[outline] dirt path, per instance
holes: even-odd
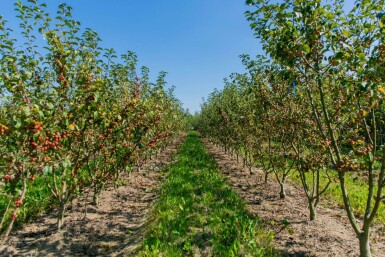
[[[276,181],[270,180],[267,185],[263,183],[263,172],[259,170],[254,170],[254,174],[245,171],[241,165],[237,161],[232,159],[219,148],[203,140],[208,150],[213,156],[227,178],[231,186],[246,202],[250,212],[262,218],[266,223],[268,228],[275,232],[275,246],[285,252],[285,256],[359,256],[358,242],[350,225],[347,220],[345,210],[337,208],[333,209],[322,206],[318,206],[316,221],[309,221],[308,216],[307,201],[301,190],[294,184],[288,183],[287,188],[287,196],[285,200],[280,200],[278,194],[279,190]],[[380,237],[377,232],[377,236],[372,236],[372,248],[374,256],[379,257],[385,256],[385,236]]]
[[[129,252],[142,242],[144,230],[143,226],[147,215],[154,205],[159,187],[164,177],[161,172],[161,168],[173,161],[173,155],[183,141],[184,137],[180,137],[176,143],[165,150],[158,157],[142,167],[139,172],[132,172],[127,180],[127,184],[116,189],[109,188],[101,194],[99,207],[96,208],[90,204],[92,200],[91,193],[87,198],[87,193],[73,204],[66,217],[66,228],[60,232],[55,231],[56,219],[53,214],[45,214],[36,222],[26,225],[20,230],[13,233],[6,245],[0,248],[0,256],[118,256],[122,251]]]

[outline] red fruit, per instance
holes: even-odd
[[[10,182],[12,180],[10,176],[8,175],[4,175],[4,177],[3,178],[5,182]]]
[[[12,221],[16,220],[17,216],[16,215],[12,215],[11,218]]]
[[[36,179],[36,175],[34,175],[28,180],[31,182],[32,182]]]
[[[16,200],[14,203],[15,206],[18,207],[24,204],[23,203],[21,200]]]

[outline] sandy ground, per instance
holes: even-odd
[[[276,247],[284,252],[286,256],[359,256],[358,241],[355,236],[354,232],[347,220],[345,210],[337,208],[332,208],[326,207],[321,203],[317,208],[317,216],[315,221],[309,221],[309,215],[306,198],[298,185],[292,183],[288,183],[286,189],[287,196],[285,200],[279,199],[278,191],[279,193],[278,183],[271,178],[266,185],[263,181],[263,171],[254,169],[252,174],[244,169],[241,164],[217,147],[203,140],[209,152],[213,155],[215,159],[232,188],[247,202],[249,212],[256,215],[265,221],[268,229],[274,231],[275,235],[274,243]],[[385,256],[385,235],[376,229],[372,234],[371,241],[373,255],[377,257],[381,257]]]
[[[144,226],[146,218],[153,206],[158,194],[158,190],[164,178],[161,168],[173,161],[173,155],[183,141],[183,136],[176,143],[166,149],[155,159],[146,164],[138,171],[131,173],[129,177],[125,179],[127,184],[116,189],[110,187],[101,194],[98,208],[91,205],[92,197],[86,193],[69,207],[66,217],[66,227],[60,232],[55,230],[56,219],[54,214],[46,214],[31,224],[27,224],[20,230],[13,232],[7,243],[0,247],[0,256],[116,256],[129,253],[142,243],[145,230]]]

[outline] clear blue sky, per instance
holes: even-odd
[[[244,72],[239,56],[241,54],[256,55],[260,50],[257,42],[243,13],[248,9],[244,0],[188,0],[184,1],[170,0],[112,0],[108,1],[100,0],[39,0],[40,3],[46,2],[50,10],[55,12],[59,3],[64,2],[73,7],[73,17],[80,22],[83,28],[89,27],[99,33],[103,41],[101,47],[112,47],[119,53],[123,53],[129,50],[136,52],[141,65],[149,67],[153,79],[162,70],[168,72],[167,81],[176,87],[175,94],[191,112],[198,111],[203,98],[207,96],[215,88],[223,88],[223,79],[233,72]],[[0,12],[13,28],[18,26],[14,10],[14,0],[0,0]]]

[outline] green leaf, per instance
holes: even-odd
[[[28,78],[32,77],[33,73],[31,71],[27,70],[26,72],[25,70],[25,74]]]
[[[35,133],[33,136],[33,140],[36,142],[37,142],[40,135],[41,135],[40,131],[39,133]]]
[[[51,103],[47,103],[47,108],[49,109],[53,109],[54,107],[55,106]]]
[[[44,175],[48,175],[48,174],[52,173],[53,169],[52,166],[45,166],[42,171]]]
[[[38,111],[40,118],[44,118],[44,113],[40,110]]]
[[[12,122],[14,128],[20,128],[21,126],[21,122],[18,120],[14,118]]]
[[[66,168],[71,166],[71,162],[68,158],[62,161],[62,165],[65,169]]]
[[[357,71],[358,75],[360,75],[364,72],[364,68],[360,67]]]
[[[332,23],[331,25],[331,29],[333,29],[339,26],[338,23]]]
[[[344,55],[344,53],[343,52],[339,52],[335,55],[335,59],[342,59]]]
[[[349,31],[345,30],[343,30],[342,33],[344,35],[347,37],[350,37],[351,33]]]
[[[304,44],[303,47],[304,50],[308,55],[311,51],[310,46],[306,44]]]
[[[23,109],[25,115],[28,116],[30,115],[30,110],[29,106],[25,106],[21,108]]]
[[[360,53],[359,55],[359,59],[362,61],[366,61],[366,55],[364,53]]]

